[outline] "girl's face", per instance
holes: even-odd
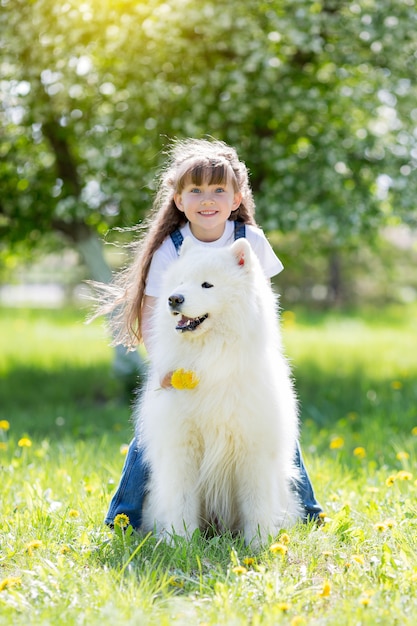
[[[191,175],[185,182],[185,186],[180,193],[174,194],[174,200],[178,209],[183,212],[190,223],[190,227],[193,234],[197,239],[207,242],[214,241],[220,238],[224,231],[226,221],[230,216],[231,212],[237,209],[241,203],[242,197],[240,192],[235,191],[233,184],[226,179],[222,183],[214,182],[206,177],[196,183],[192,181]]]

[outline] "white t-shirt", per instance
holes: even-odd
[[[254,226],[245,224],[245,237],[248,241],[256,254],[267,278],[271,278],[279,273],[283,270],[283,266],[281,262],[275,254],[270,244],[262,230]],[[178,256],[176,249],[170,237],[167,237],[156,251],[153,256],[149,270],[145,291],[145,295],[158,297],[160,292],[162,275],[167,268]],[[234,240],[234,221],[227,220],[225,224],[225,229],[223,234],[218,240],[211,242],[203,242],[194,237],[190,228],[189,222],[179,230],[184,238],[190,237],[200,246],[218,248],[227,246],[232,244]]]

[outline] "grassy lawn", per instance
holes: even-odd
[[[0,551],[0,624],[62,625],[167,624],[336,625],[415,624],[417,613],[417,311],[411,307],[361,315],[284,313],[284,340],[293,365],[302,411],[302,447],[315,490],[329,521],[323,526],[301,525],[285,530],[257,555],[229,535],[207,539],[196,534],[190,544],[180,540],[169,548],[152,537],[142,537],[128,530],[111,533],[101,523],[123,464],[123,445],[131,440],[130,403],[111,371],[111,352],[100,322],[85,327],[81,312],[0,310],[0,451],[1,483]]]

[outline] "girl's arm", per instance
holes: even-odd
[[[145,295],[144,300],[142,314],[142,322],[141,329],[143,342],[150,358],[152,361],[151,350],[151,331],[152,317],[155,311],[157,301],[157,297]],[[172,372],[168,372],[160,382],[162,388],[166,388],[171,387],[171,382]]]

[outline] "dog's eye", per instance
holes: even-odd
[[[206,289],[214,287],[213,286],[213,285],[207,282],[203,282],[201,286],[201,287]]]

